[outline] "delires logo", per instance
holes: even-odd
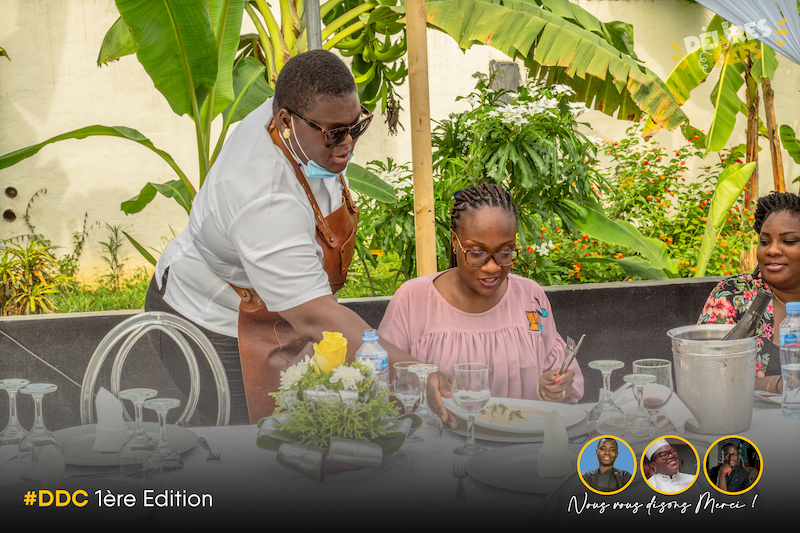
[[[787,29],[782,27],[786,23],[783,17],[775,29],[770,28],[765,19],[745,24],[743,30],[725,21],[721,22],[722,35],[716,30],[704,32],[697,36],[687,36],[684,40],[685,51],[681,46],[673,42],[669,47],[680,52],[672,55],[672,62],[681,61],[685,54],[693,53],[699,49],[703,50],[699,55],[699,65],[705,73],[709,74],[715,65],[720,67],[724,60],[723,55],[732,47],[730,60],[735,63],[741,61],[750,53],[754,59],[759,59],[762,54],[757,42],[753,41],[748,42],[749,38],[767,37],[771,35],[788,35]],[[775,43],[782,47],[786,42],[776,39]],[[685,63],[682,68],[686,68]]]

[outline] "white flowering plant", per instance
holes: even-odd
[[[339,333],[324,332],[324,338],[320,343],[314,344],[315,353],[313,358],[309,356],[281,373],[281,389],[271,395],[276,399],[277,406],[273,416],[276,430],[293,434],[300,444],[327,447],[331,438],[374,439],[392,432],[391,423],[399,414],[399,410],[389,398],[389,392],[379,384],[372,365],[362,361],[346,362],[347,343],[345,338]]]
[[[528,82],[514,91],[491,90],[493,78],[477,72],[473,77],[477,79],[475,90],[468,96],[458,98],[469,103],[470,109],[438,124],[433,133],[435,152],[434,161],[447,161],[451,165],[461,164],[462,171],[470,183],[495,182],[510,192],[519,210],[520,223],[527,233],[536,234],[541,220],[552,220],[555,216],[567,221],[586,203],[597,198],[591,187],[602,182],[602,178],[595,170],[597,144],[578,130],[580,124],[589,127],[588,123],[578,123],[577,118],[589,110],[585,103],[578,101],[575,91],[567,85],[556,84],[548,85],[534,81]],[[526,239],[524,230],[519,238]],[[522,239],[522,246],[529,244]]]

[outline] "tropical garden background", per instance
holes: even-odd
[[[793,90],[800,68],[754,39],[739,35],[728,23],[691,1],[522,1],[445,0],[427,3],[438,263],[447,268],[449,215],[454,191],[482,181],[497,181],[511,191],[520,209],[519,237],[522,253],[513,271],[547,285],[732,274],[753,269],[752,201],[783,183],[792,191],[800,157]],[[268,97],[280,66],[305,47],[301,2],[212,0],[154,3],[147,9],[127,0],[71,0],[67,2],[9,2],[0,33],[0,143],[0,185],[3,205],[0,304],[3,314],[141,308],[154,258],[185,224],[193,196],[236,122]],[[404,5],[398,1],[331,0],[322,5],[324,47],[337,51],[352,65],[362,100],[379,115],[357,149],[351,182],[359,194],[361,240],[343,297],[389,295],[416,271],[409,139]],[[513,61],[522,69],[520,87],[509,87],[493,76],[491,61]]]

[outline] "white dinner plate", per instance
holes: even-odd
[[[487,407],[497,403],[502,403],[511,408],[518,407],[529,407],[549,412],[556,410],[563,419],[566,429],[581,422],[586,416],[586,411],[574,405],[523,399],[501,398],[492,397]],[[504,433],[529,434],[544,433],[546,418],[539,416],[533,416],[529,421],[517,422],[507,424],[493,423],[477,418],[475,422],[476,427]],[[465,412],[450,399],[443,398],[446,407],[454,413],[457,417],[466,419]]]
[[[538,475],[537,470],[538,454],[543,444],[537,443],[503,447],[488,451],[470,458],[466,463],[465,467],[468,475],[477,480],[495,487],[516,491],[539,494],[546,494],[555,489],[568,476],[577,476],[577,461],[582,445],[578,444],[569,444],[570,460],[568,470],[565,465],[565,476],[558,478],[543,478]]]
[[[95,440],[95,424],[90,424],[63,429],[53,432],[59,442],[62,455],[66,464],[82,466],[119,466],[119,452],[96,452],[92,450]],[[197,443],[198,436],[191,430],[181,427],[167,424],[166,428],[167,432],[167,439],[170,449],[181,454],[193,448]],[[149,436],[158,442],[159,434],[159,424],[155,422],[145,422],[144,427]],[[135,427],[135,422],[125,422],[130,434]]]
[[[474,429],[474,435],[476,439],[495,442],[514,443],[541,443],[544,438],[544,432],[526,433],[516,433],[502,432],[480,427],[476,425]],[[585,421],[589,413],[585,412],[581,421],[567,428],[567,433],[569,438],[573,438],[587,434],[589,431]],[[454,432],[459,435],[466,437],[467,433],[466,420],[461,418],[457,417],[457,421],[458,425]]]

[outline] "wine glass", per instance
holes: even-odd
[[[419,376],[420,399],[420,403],[415,414],[421,415],[425,413],[432,413],[427,401],[427,378],[429,374],[436,372],[439,370],[438,366],[433,364],[419,363],[409,365],[409,371]]]
[[[632,384],[633,393],[638,403],[637,413],[632,420],[628,422],[623,431],[624,438],[636,440],[654,437],[656,434],[656,427],[649,419],[648,413],[643,406],[643,397],[645,384],[655,383],[656,377],[650,374],[630,374],[623,377],[625,382]]]
[[[420,418],[422,422],[421,426],[416,430],[415,435],[421,438],[426,444],[416,444],[409,447],[409,451],[417,453],[436,453],[441,450],[440,442],[442,438],[443,426],[441,419],[429,408],[427,401],[427,379],[428,375],[438,371],[438,366],[433,364],[416,363],[409,365],[408,370],[419,377],[420,403],[415,412]]]
[[[462,363],[453,366],[453,379],[451,387],[453,401],[467,414],[467,440],[465,445],[453,450],[457,455],[474,455],[485,452],[486,448],[476,445],[474,437],[474,426],[476,414],[488,403],[491,397],[489,371],[489,365],[480,363]]]
[[[655,382],[646,384],[644,388],[643,400],[643,404],[650,416],[650,421],[655,423],[659,410],[665,406],[669,401],[673,393],[672,364],[669,360],[661,359],[642,359],[633,362],[633,370],[635,374],[650,374],[656,377]]]
[[[182,468],[183,464],[181,455],[171,450],[170,449],[167,441],[166,420],[167,412],[171,409],[180,406],[180,400],[171,398],[155,398],[144,401],[144,407],[153,410],[157,413],[160,428],[159,431],[159,439],[155,449],[147,456],[142,465],[142,470],[145,478],[162,474],[165,472]]]
[[[24,379],[5,379],[0,382],[0,389],[7,390],[9,397],[9,420],[7,426],[0,434],[0,446],[5,446],[12,445],[17,446],[25,436],[27,432],[20,424],[17,417],[17,408],[16,397],[19,390],[29,384],[29,381]]]
[[[404,414],[409,414],[413,412],[414,405],[420,397],[420,381],[419,377],[408,369],[409,365],[417,364],[413,361],[404,361],[393,364],[394,372],[392,384],[392,389],[396,397],[403,403],[404,409]],[[418,443],[424,440],[414,434],[416,428],[412,428],[404,442],[411,443]]]
[[[598,360],[587,363],[589,367],[601,371],[603,378],[603,387],[601,390],[598,404],[594,406],[588,414],[587,421],[591,423],[609,425],[616,425],[611,421],[620,422],[623,426],[626,421],[624,413],[619,406],[614,403],[611,393],[610,386],[610,376],[613,371],[624,367],[624,363],[616,360]]]
[[[35,407],[35,419],[32,428],[20,442],[18,448],[20,455],[31,455],[33,461],[36,462],[39,455],[46,446],[53,445],[60,451],[60,445],[57,439],[52,432],[47,429],[44,423],[43,418],[42,400],[44,395],[58,390],[57,384],[37,383],[35,384],[29,384],[20,390],[23,394],[27,394],[33,396]]]
[[[120,451],[120,469],[123,477],[133,477],[142,469],[142,465],[151,452],[156,449],[157,443],[146,432],[143,426],[143,405],[146,400],[157,396],[157,390],[142,388],[135,388],[121,391],[119,397],[133,402],[135,410],[135,429],[130,439],[125,443]]]

